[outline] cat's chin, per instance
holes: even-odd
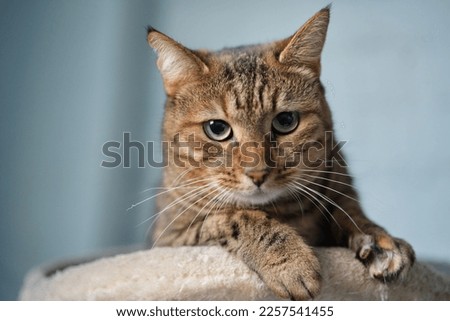
[[[281,196],[283,190],[265,190],[257,189],[250,192],[240,192],[240,191],[233,193],[233,197],[235,202],[239,205],[255,206],[260,205],[264,205],[269,203],[275,200]]]

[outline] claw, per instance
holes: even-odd
[[[369,273],[372,277],[382,280],[386,282],[392,281],[406,274],[401,272],[407,271],[414,261],[414,253],[410,245],[403,241],[398,239],[394,239],[387,235],[357,235],[350,241],[353,248],[357,247],[357,257],[368,267]]]

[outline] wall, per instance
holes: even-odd
[[[132,168],[101,168],[103,143],[114,140],[121,141],[124,132],[129,132],[135,141],[158,141],[163,99],[161,81],[154,64],[155,56],[145,42],[145,27],[150,24],[190,47],[218,48],[267,41],[288,36],[329,1],[172,1],[0,1],[0,147],[0,299],[15,299],[23,274],[31,267],[46,261],[81,255],[111,247],[141,242],[150,223],[145,221],[151,214],[153,204],[151,200],[131,210],[127,208],[152,194],[142,190],[159,185],[159,169],[139,169],[135,152],[131,161]],[[449,1],[341,1],[333,3],[332,18],[323,57],[323,80],[340,140],[348,141],[344,148],[368,215],[394,234],[411,241],[419,257],[450,261],[448,248],[450,160],[448,145],[450,114],[449,69],[450,41]]]

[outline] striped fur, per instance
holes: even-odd
[[[166,189],[157,199],[159,213],[151,236],[155,245],[184,245],[219,244],[239,257],[264,280],[279,297],[295,299],[311,299],[320,291],[320,268],[311,246],[349,246],[366,266],[372,276],[386,280],[395,279],[405,274],[414,261],[414,252],[409,244],[392,236],[365,216],[360,205],[345,163],[333,139],[327,139],[327,133],[333,133],[333,123],[320,78],[320,55],[324,44],[329,18],[329,9],[325,8],[314,16],[290,38],[268,44],[227,49],[217,52],[189,50],[155,29],[149,28],[148,41],[158,54],[158,66],[162,75],[167,96],[163,129],[163,139],[171,143],[168,152],[168,166],[164,169],[163,185]],[[272,120],[283,112],[298,112],[301,121],[293,132],[285,135],[274,132]],[[211,120],[224,120],[232,127],[232,137],[223,141],[213,141],[205,133],[203,124]],[[287,166],[294,155],[303,160],[295,166]]]

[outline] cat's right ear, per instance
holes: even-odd
[[[208,72],[208,68],[205,64],[195,53],[164,34],[151,27],[147,28],[148,33],[147,37],[149,45],[154,49],[158,57],[157,64],[163,79],[165,89],[168,95],[174,95],[178,88],[184,84],[197,80]]]

